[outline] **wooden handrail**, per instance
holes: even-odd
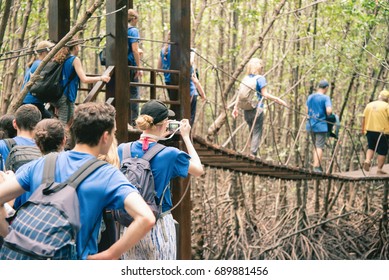
[[[129,103],[131,100],[131,102],[136,103],[145,103],[149,101],[148,99],[129,99]],[[168,100],[164,100],[163,103],[167,104],[171,104],[178,105],[180,104],[180,101]]]
[[[161,88],[167,89],[171,89],[178,90],[179,88],[179,86],[175,85],[163,85],[147,83],[144,83],[130,82],[130,85],[138,87],[138,86],[143,87]]]
[[[106,84],[102,81],[98,81],[93,87],[83,102],[84,103],[90,102],[95,100],[98,94],[104,86]],[[111,77],[114,71],[115,66],[110,66],[104,71],[103,75],[108,75]]]
[[[133,66],[128,66],[128,68],[134,70],[138,70],[150,72],[156,72],[167,73],[176,74],[180,74],[180,72],[178,70],[162,69],[149,68]]]

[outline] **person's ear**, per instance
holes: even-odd
[[[63,138],[61,145],[60,146],[60,151],[64,150],[66,144],[67,138],[68,137],[64,136],[64,140]]]
[[[12,124],[15,130],[18,130],[18,128],[15,118],[12,122]]]
[[[104,131],[104,132],[101,138],[103,144],[106,144],[108,141],[109,136],[109,132],[108,131]]]

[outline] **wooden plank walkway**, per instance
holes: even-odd
[[[370,178],[368,179],[374,178],[384,180],[389,180],[389,169],[389,164],[385,164],[387,165],[384,165],[383,170],[384,171],[388,174],[384,175],[378,175],[377,172],[377,167],[375,166],[371,167],[369,172],[367,172],[361,169],[353,171],[346,172],[340,173],[333,173],[334,176],[345,177],[352,179],[351,178],[358,180],[362,180],[365,178]]]
[[[344,181],[389,181],[389,175],[376,175],[376,167],[372,167],[370,172],[363,172],[362,170],[358,170],[349,172],[328,174],[318,173],[313,172],[310,170],[292,166],[279,165],[256,158],[241,154],[233,150],[224,148],[218,145],[207,142],[206,140],[197,135],[193,135],[193,140],[194,146],[203,164],[210,167],[224,169],[248,174],[288,180],[311,180],[330,179]],[[389,164],[384,166],[384,171],[389,173]]]

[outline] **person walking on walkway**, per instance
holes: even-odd
[[[385,162],[386,156],[388,153],[389,125],[389,91],[384,90],[379,93],[378,100],[368,103],[365,109],[363,114],[362,127],[362,134],[366,134],[368,145],[368,149],[366,153],[366,158],[362,168],[366,171],[370,171],[371,161],[373,157],[375,152],[378,154],[377,159],[377,163],[378,167],[377,172],[378,175],[383,175],[388,173],[382,170]]]
[[[79,45],[75,39],[67,44],[70,46],[63,47],[54,57],[53,60],[61,64],[64,63],[62,71],[62,85],[68,85],[64,90],[64,94],[58,101],[53,104],[56,109],[58,118],[65,125],[71,121],[73,117],[78,88],[80,81],[84,83],[94,83],[101,81],[107,83],[110,81],[110,77],[106,75],[91,77],[86,75],[80,59],[77,57],[79,53],[80,49]]]
[[[323,80],[318,83],[317,91],[309,96],[306,102],[308,117],[306,124],[306,130],[310,133],[314,145],[313,150],[313,171],[315,172],[322,173],[323,171],[321,164],[323,153],[328,131],[328,125],[326,121],[327,117],[332,114],[332,104],[330,98],[326,94],[329,87],[329,83],[325,80]]]
[[[244,118],[249,127],[251,133],[250,155],[255,157],[257,154],[261,140],[263,123],[264,119],[264,114],[263,110],[264,106],[262,100],[264,98],[270,99],[283,106],[287,106],[287,103],[281,99],[269,93],[267,89],[267,79],[262,75],[264,67],[264,64],[262,60],[257,58],[251,58],[247,65],[246,75],[242,83],[239,88],[239,92],[243,92],[248,90],[252,92],[256,92],[256,99],[254,102],[251,97],[255,95],[250,95],[250,100],[243,101],[243,96],[238,93],[232,115],[235,119],[239,114],[239,109],[243,109],[244,113]],[[247,102],[251,104],[248,107],[241,105]],[[254,81],[253,87],[249,86],[245,83],[251,83]]]
[[[139,44],[139,31],[137,27],[139,17],[138,12],[132,9],[128,9],[128,28],[127,32],[128,40],[128,54],[127,58],[128,62],[128,65],[133,66],[141,67],[140,59],[142,51],[140,51]],[[135,121],[139,114],[139,103],[131,103],[130,110],[130,125],[135,126]],[[130,69],[130,82],[139,82],[139,78],[144,74],[141,70],[136,70]],[[139,91],[138,87],[134,86],[130,86],[130,99],[140,99]]]
[[[204,102],[206,98],[205,92],[201,84],[197,75],[197,72],[196,67],[194,62],[195,58],[195,49],[191,49],[190,56],[190,77],[191,75],[190,82],[190,91],[191,113],[190,124],[192,127],[195,121],[195,120],[197,105],[197,99],[199,95]]]
[[[28,64],[24,78],[23,84],[21,89],[23,89],[27,83],[28,82],[30,81],[31,76],[36,70],[42,61],[47,55],[49,52],[51,47],[54,46],[54,43],[47,41],[42,41],[37,44],[36,52],[39,54],[37,54],[37,58],[35,60]],[[52,114],[46,109],[44,103],[36,97],[31,94],[31,92],[28,92],[25,97],[23,101],[23,104],[32,104],[38,108],[42,115],[42,119],[48,118],[52,118]]]

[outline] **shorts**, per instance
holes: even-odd
[[[389,135],[383,134],[379,132],[371,131],[367,131],[366,138],[367,136],[368,145],[368,149],[378,152],[376,153],[384,156],[388,154],[388,141]],[[379,141],[378,145],[377,146],[378,139]]]
[[[315,142],[315,147],[318,148],[322,149],[324,148],[327,136],[327,132],[311,132],[311,136],[313,140],[314,144]]]

